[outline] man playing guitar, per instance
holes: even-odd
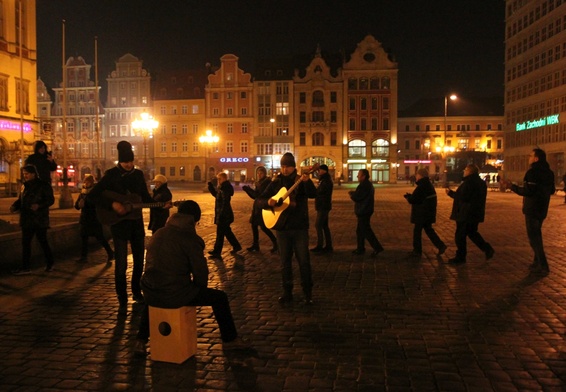
[[[308,198],[316,198],[316,189],[308,174],[298,175],[294,157],[291,153],[285,153],[281,159],[281,174],[270,183],[265,192],[258,196],[258,205],[267,212],[273,211],[285,203],[289,204],[277,219],[276,223],[272,226],[276,233],[279,246],[279,254],[282,266],[283,294],[279,299],[279,303],[286,304],[293,302],[293,279],[292,258],[294,253],[298,261],[304,295],[304,302],[308,305],[312,304],[312,283],[308,232],[309,225],[308,208]]]
[[[134,168],[134,156],[131,144],[126,141],[120,141],[117,146],[118,154],[118,165],[106,171],[101,179],[88,194],[88,199],[94,202],[100,210],[115,214],[117,219],[110,226],[115,248],[115,285],[121,313],[126,311],[128,301],[126,272],[127,268],[128,241],[130,243],[133,259],[133,269],[131,283],[131,288],[134,301],[143,303],[143,298],[140,286],[140,280],[143,272],[145,245],[144,246],[145,234],[142,210],[129,208],[127,201],[140,201],[144,203],[150,203],[154,202],[148,190],[143,171]],[[168,203],[162,208],[170,208],[172,203]]]

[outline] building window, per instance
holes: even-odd
[[[315,146],[323,146],[324,144],[324,135],[320,132],[314,132],[312,136],[312,145]]]
[[[161,106],[160,109],[160,114],[162,115],[166,115],[166,106]]]
[[[351,140],[348,145],[348,157],[351,158],[365,158],[366,156],[366,142],[362,140],[357,139]]]
[[[299,137],[300,135],[299,145],[301,146],[305,146],[306,144],[306,133],[304,132],[300,132]]]
[[[366,118],[362,118],[360,121],[360,130],[364,131],[367,130],[367,120]]]
[[[192,108],[192,114],[198,114],[199,112],[199,106],[197,105],[193,105]]]
[[[241,141],[240,146],[240,152],[243,153],[247,153],[248,151],[248,142],[246,141]]]
[[[219,98],[219,93],[217,92],[213,92],[212,97],[214,100],[220,99]]]
[[[213,108],[213,116],[218,117],[219,115],[219,109],[217,108]]]
[[[372,144],[372,157],[378,157],[382,158],[390,156],[389,155],[389,143],[387,140],[381,139],[376,139]]]
[[[240,98],[242,99],[246,99],[247,97],[247,93],[245,92],[240,92]]]
[[[337,132],[330,132],[330,145],[333,146],[337,146]]]
[[[177,142],[172,142],[171,145],[171,152],[177,152]]]
[[[232,134],[233,132],[233,125],[232,123],[228,123],[227,126],[227,132],[228,134]]]
[[[227,108],[227,116],[233,116],[233,108]]]
[[[199,149],[199,143],[197,142],[193,142],[192,146],[192,150],[193,152],[198,153]]]
[[[172,166],[171,165],[169,175],[172,177],[174,177],[176,172],[175,168],[176,167]]]
[[[312,122],[324,122],[324,112],[322,111],[313,111],[312,114]]]
[[[188,152],[188,142],[183,142],[182,145],[182,152]]]
[[[0,75],[0,110],[4,111],[8,111],[8,77],[3,75]]]
[[[171,127],[171,134],[177,134],[177,126],[176,124],[172,124]]]
[[[232,153],[234,152],[234,148],[233,143],[232,141],[228,141],[227,143],[226,141],[226,152],[228,153]]]
[[[384,111],[385,110],[389,110],[389,98],[385,97],[384,97],[382,102],[383,106]]]
[[[226,98],[231,100],[232,98],[233,100],[233,93],[231,92],[227,92],[226,94]]]
[[[314,91],[312,97],[312,107],[324,107],[324,96],[322,91],[318,90],[319,91]]]
[[[349,101],[349,110],[355,110],[356,108],[356,99],[354,98],[350,98]]]
[[[184,115],[188,114],[188,106],[186,105],[182,105],[181,109],[181,113]]]
[[[300,123],[302,124],[306,123],[306,112],[302,111],[299,113]]]
[[[196,135],[197,133],[198,135],[199,128],[198,124],[192,124],[192,133]]]
[[[248,133],[248,123],[242,123],[241,128],[241,133],[246,134]]]
[[[161,142],[160,145],[160,152],[164,153],[167,152],[166,146],[166,142]]]
[[[182,134],[185,135],[188,133],[188,125],[186,124],[182,124]]]
[[[337,93],[335,92],[331,92],[330,95],[330,102],[332,103],[336,103],[337,101]]]
[[[337,112],[335,111],[331,111],[330,114],[330,122],[334,124],[337,122]]]
[[[306,94],[305,92],[301,92],[300,94],[299,92],[299,103],[302,104],[306,103]]]
[[[356,129],[356,120],[354,118],[350,118],[352,119],[349,119],[349,130],[351,131],[355,131]]]
[[[247,108],[241,108],[241,115],[243,116],[247,116]]]

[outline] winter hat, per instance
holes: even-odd
[[[118,161],[121,162],[130,162],[134,160],[134,154],[132,149],[132,145],[129,142],[125,141],[120,141],[117,145],[118,157]]]
[[[28,173],[30,173],[35,174],[39,179],[39,174],[38,174],[36,166],[32,164],[27,164],[21,169],[24,171]]]
[[[159,174],[158,173],[152,181],[155,182],[167,183],[167,178],[163,175]]]
[[[282,156],[280,163],[281,166],[296,167],[296,165],[294,157],[289,151]]]
[[[319,166],[319,169],[324,170],[325,170],[327,173],[329,169],[327,165],[323,164]]]
[[[195,201],[191,200],[186,200],[188,201],[184,201],[179,205],[178,209],[178,213],[184,214],[191,215],[194,217],[195,222],[199,222],[201,215],[201,210],[199,206]]]
[[[422,177],[429,177],[429,174],[427,170],[423,168],[417,171],[417,175],[418,174]]]

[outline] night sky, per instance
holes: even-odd
[[[94,36],[98,37],[99,84],[104,87],[109,73],[114,69],[116,60],[128,52],[144,61],[144,68],[154,75],[163,69],[202,68],[207,62],[218,66],[222,54],[233,53],[240,58],[240,68],[252,74],[256,59],[313,54],[319,43],[323,52],[352,54],[358,42],[371,33],[395,59],[399,66],[400,110],[420,98],[439,97],[451,92],[464,96],[503,96],[504,28],[504,0],[285,0],[153,0],[37,0],[38,76],[51,88],[61,81],[62,20],[66,19],[66,56],[82,56],[87,63],[94,64]]]

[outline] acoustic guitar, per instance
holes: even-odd
[[[302,181],[302,174],[310,174],[319,169],[320,164],[316,163],[310,170],[302,173],[296,181],[289,189],[282,187],[271,199],[275,200],[278,203],[273,207],[262,210],[262,215],[264,222],[265,226],[270,229],[275,227],[278,222],[282,219],[282,216],[288,207],[290,203],[289,195],[290,195]]]
[[[136,194],[122,194],[111,191],[105,191],[101,194],[104,197],[120,203],[125,207],[126,213],[121,215],[112,209],[107,209],[99,207],[96,207],[97,217],[100,223],[110,226],[124,220],[134,220],[142,218],[141,209],[145,208],[164,207],[168,202],[163,202],[143,203],[140,196]],[[184,201],[179,199],[179,201],[171,202],[173,206],[177,206]]]

